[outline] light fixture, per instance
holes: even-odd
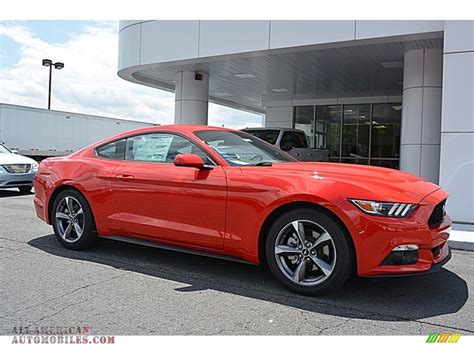
[[[52,60],[48,59],[43,59],[42,61],[42,65],[48,67],[52,65]]]
[[[400,111],[402,108],[402,106],[400,105],[394,105],[393,104],[392,109],[396,111]]]
[[[236,73],[238,74],[233,74],[233,76],[238,78],[245,79],[254,78],[258,78],[254,75],[249,73]]]
[[[176,80],[169,80],[169,83],[174,84],[176,83]]]
[[[381,62],[380,64],[383,68],[388,69],[403,68],[404,63],[402,62],[404,61],[388,61],[386,62]]]
[[[225,97],[232,96],[232,94],[224,92],[217,92],[212,95],[214,96],[221,97]]]
[[[49,67],[49,76],[48,95],[48,110],[50,110],[51,106],[51,96],[52,76],[52,71],[53,67],[58,70],[60,70],[64,68],[64,63],[62,62],[58,62],[52,63],[54,62],[50,59],[42,59],[42,65],[46,67]]]
[[[276,93],[280,93],[289,92],[289,90],[284,88],[274,88],[270,90]]]

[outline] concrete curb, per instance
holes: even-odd
[[[474,231],[452,230],[448,242],[449,245],[452,249],[469,251],[474,251]]]

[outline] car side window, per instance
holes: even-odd
[[[97,156],[110,159],[117,160],[122,160],[124,159],[126,140],[124,139],[120,139],[122,140],[115,141],[101,146],[96,148],[96,152]]]
[[[166,133],[150,133],[127,138],[125,159],[131,161],[157,162],[160,163],[172,163],[178,154],[195,154],[201,157],[205,163],[214,165],[205,152],[203,151],[196,145],[187,139],[178,135]]]
[[[300,132],[286,131],[284,133],[280,142],[280,148],[283,150],[290,150],[293,148],[308,148],[305,138],[304,134]]]

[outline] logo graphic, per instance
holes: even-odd
[[[432,333],[428,335],[426,342],[427,343],[456,343],[460,340],[461,334],[457,333]]]

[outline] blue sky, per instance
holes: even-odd
[[[65,69],[53,73],[53,90],[52,105],[53,109],[139,120],[163,124],[172,123],[174,114],[174,94],[128,82],[118,77],[116,71],[117,66],[118,38],[117,33],[118,21],[40,20],[38,21],[0,21],[0,102],[37,107],[44,107],[47,99],[47,71],[41,65],[42,58],[65,62]],[[237,128],[252,126],[261,126],[262,116],[236,110],[213,104],[209,104],[209,124]]]
[[[28,27],[36,36],[44,41],[51,43],[66,43],[74,33],[79,33],[84,30],[84,27],[94,22],[92,21],[81,21],[77,20],[73,21],[57,20],[53,21],[39,20],[34,20],[30,21],[0,21],[0,24],[9,25],[21,24]],[[2,51],[2,66],[11,66],[18,62],[20,55],[20,44],[9,38],[4,36],[0,37],[0,47]]]

